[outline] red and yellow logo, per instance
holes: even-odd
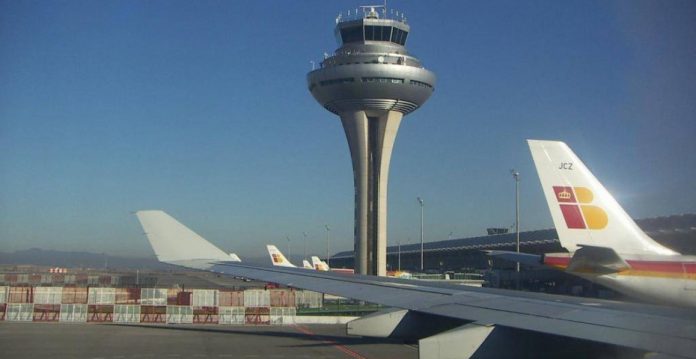
[[[590,204],[594,198],[593,192],[584,187],[576,187],[554,186],[553,188],[568,229],[591,229],[596,230],[605,228],[608,223],[608,218],[606,212],[601,208]]]
[[[273,253],[271,256],[274,263],[282,263],[283,261],[282,257],[279,254]]]

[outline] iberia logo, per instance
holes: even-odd
[[[281,256],[275,253],[271,255],[274,263],[281,263],[283,261]]]
[[[604,229],[608,223],[608,218],[606,212],[601,208],[590,204],[593,200],[594,196],[591,190],[584,187],[577,187],[553,186],[554,191],[565,221],[569,229]]]

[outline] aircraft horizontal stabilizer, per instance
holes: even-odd
[[[543,266],[542,256],[538,255],[508,251],[488,250],[483,252],[485,252],[492,257],[499,258],[510,261],[514,262],[518,262],[521,264],[532,266]]]
[[[611,248],[594,246],[580,245],[580,248],[573,255],[568,266],[567,270],[571,272],[584,273],[606,274],[619,272],[625,270],[630,269],[630,265],[619,256],[615,250]]]

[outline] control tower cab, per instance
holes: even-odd
[[[432,72],[424,68],[418,59],[408,54],[405,45],[411,29],[402,16],[387,16],[386,8],[379,6],[368,6],[355,16],[344,18],[341,14],[336,20],[335,35],[340,46],[332,56],[327,56],[317,69],[313,69],[307,76],[309,91],[322,106],[340,117],[347,137],[353,164],[355,191],[355,273],[386,276],[387,214],[387,190],[389,166],[393,145],[402,117],[420,107],[433,94],[436,78]]]

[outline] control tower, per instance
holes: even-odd
[[[386,276],[387,216],[387,190],[390,159],[396,135],[403,116],[419,108],[433,93],[436,79],[434,73],[425,69],[418,59],[408,54],[405,45],[410,28],[402,14],[387,13],[386,8],[381,6],[369,6],[346,17],[339,15],[336,20],[335,36],[340,46],[331,57],[326,55],[319,68],[311,71],[307,76],[309,90],[315,99],[328,110],[340,117],[345,131],[352,159],[355,193],[355,224],[354,229],[355,273]]]

